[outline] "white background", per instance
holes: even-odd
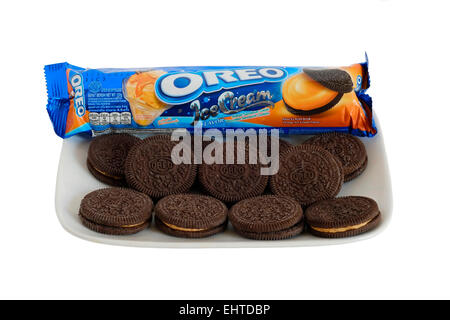
[[[450,108],[449,53],[449,8],[445,1],[252,1],[84,1],[3,1],[0,5],[0,100],[1,160],[0,189],[0,298],[238,298],[450,298],[449,230],[450,226],[448,141]],[[95,244],[73,237],[60,226],[54,210],[55,179],[62,140],[55,135],[45,109],[46,99],[43,65],[65,61],[84,67],[137,67],[175,65],[265,65],[345,65],[363,61],[364,51],[368,51],[372,84],[370,91],[384,134],[394,189],[394,207],[393,220],[385,232],[371,240],[342,246],[280,249],[221,249],[195,250],[126,248]]]

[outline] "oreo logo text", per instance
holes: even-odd
[[[70,96],[73,97],[74,107],[77,115],[80,117],[84,116],[84,115],[86,111],[84,95],[84,89],[82,76],[80,74],[70,70],[69,75],[69,80],[72,87],[73,91]]]
[[[215,70],[199,72],[187,72],[167,73],[158,78],[155,84],[155,91],[158,98],[164,103],[174,105],[186,103],[194,100],[204,93],[216,92],[225,88],[231,88],[267,82],[279,82],[287,77],[287,73],[283,68],[267,67],[261,67],[259,68],[251,68],[228,70]]]

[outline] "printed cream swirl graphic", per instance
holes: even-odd
[[[159,70],[150,70],[152,71],[141,72],[137,72],[125,81],[125,95],[130,105],[130,108],[135,122],[141,126],[148,126],[167,109],[171,107],[163,103],[156,97],[154,85],[157,79],[166,72]]]

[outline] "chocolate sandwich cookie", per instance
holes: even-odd
[[[228,209],[224,203],[212,197],[198,194],[178,194],[165,197],[158,202],[155,208],[155,222],[158,229],[167,234],[172,236],[188,238],[198,238],[207,237],[215,234],[224,231],[226,227]]]
[[[300,234],[303,230],[303,213],[301,205],[291,197],[268,195],[260,196],[243,200],[232,206],[229,213],[229,219],[236,232],[244,237],[257,240],[279,240],[289,238]]]
[[[317,135],[307,140],[305,143],[319,146],[325,149],[335,156],[342,164],[344,172],[344,183],[355,178],[363,172],[367,166],[368,161],[367,154],[365,147],[361,140],[349,134],[336,132],[330,132]]]
[[[234,164],[226,164],[226,159],[227,149],[225,144],[223,144],[223,164],[204,164],[200,165],[198,179],[204,191],[210,195],[224,202],[231,203],[262,194],[268,182],[268,175],[261,175],[261,169],[265,166],[259,163],[250,164],[249,157],[250,148],[247,143],[245,150],[244,164],[236,164],[238,151],[237,145],[235,142],[234,153]],[[258,151],[253,150],[256,155]],[[244,152],[243,149],[238,152]]]
[[[356,196],[349,196],[326,200],[315,203],[306,209],[305,215],[306,221],[309,227],[309,231],[314,235],[321,237],[332,238],[338,238],[354,236],[368,231],[376,227],[381,222],[381,213],[375,200],[366,197]]]
[[[197,171],[197,166],[193,164],[174,164],[171,157],[172,150],[178,142],[172,141],[168,135],[157,135],[146,138],[134,146],[130,151],[125,162],[125,174],[126,180],[129,186],[154,198],[160,198],[172,194],[183,193],[189,190],[195,180]]]
[[[339,69],[332,69],[303,68],[302,72],[287,79],[283,86],[282,90],[283,100],[288,111],[296,115],[311,115],[321,113],[330,109],[338,103],[345,93],[350,93],[353,89],[353,83],[351,77],[346,71]]]
[[[348,175],[344,177],[344,182],[346,182],[350,181],[354,179],[364,172],[367,167],[368,163],[368,159],[367,156],[361,167],[359,167],[359,168]]]
[[[331,153],[320,147],[312,145],[307,145],[303,144],[289,148],[281,153],[280,158],[280,167],[278,173],[272,176],[270,182],[270,188],[273,194],[293,197],[302,205],[306,206],[318,201],[335,197],[339,192],[342,186],[344,177],[342,166],[339,161]]]
[[[79,211],[79,215],[82,222],[86,227],[96,232],[112,235],[127,235],[136,233],[147,228],[151,220],[151,214],[153,207],[153,202],[147,195],[130,189],[113,187],[94,191],[88,194],[82,199]]]
[[[120,134],[112,134],[102,135],[94,138],[90,144],[88,149],[87,166],[92,175],[102,182],[114,186],[125,186],[126,184],[124,169],[125,160],[129,151],[133,145],[140,141],[140,139],[131,135],[122,133]]]

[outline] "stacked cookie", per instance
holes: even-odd
[[[198,238],[210,236],[225,230],[226,226],[228,209],[224,203],[212,197],[198,194],[176,194],[165,197],[158,202],[155,210],[156,220],[156,226],[165,233],[173,236],[191,238]]]
[[[124,164],[129,150],[141,139],[128,134],[113,134],[109,135],[104,135],[97,137],[90,143],[87,160],[87,168],[97,179],[107,184],[114,186],[126,186]]]
[[[324,237],[341,237],[354,235],[370,230],[380,222],[380,213],[374,200],[361,197],[350,197],[336,198],[344,182],[354,179],[363,172],[368,163],[366,151],[361,141],[353,136],[341,133],[328,133],[315,136],[298,146],[293,146],[280,139],[279,171],[273,176],[261,175],[262,163],[249,163],[249,152],[245,152],[245,159],[237,164],[174,164],[171,157],[173,149],[178,142],[171,141],[170,136],[157,135],[142,140],[127,134],[104,135],[94,138],[89,148],[87,163],[89,171],[99,180],[110,185],[129,188],[108,188],[95,191],[87,195],[82,201],[79,212],[82,223],[87,227],[97,232],[116,235],[136,233],[146,228],[151,220],[153,201],[156,201],[155,212],[155,225],[161,231],[171,236],[191,238],[199,238],[213,235],[225,230],[229,220],[237,234],[247,238],[261,240],[281,240],[299,235],[308,226],[311,234]],[[225,149],[224,159],[230,155],[237,159],[237,147],[232,150]]]
[[[279,240],[293,237],[301,233],[304,227],[303,212],[301,205],[291,197],[270,195],[264,195],[243,200],[232,206],[228,216],[237,233],[247,238],[259,240]]]
[[[146,229],[151,221],[153,205],[152,200],[146,195],[131,189],[113,187],[94,191],[85,196],[82,201],[80,206],[79,215],[82,222],[88,228],[97,232],[114,235],[122,235],[133,234]]]

